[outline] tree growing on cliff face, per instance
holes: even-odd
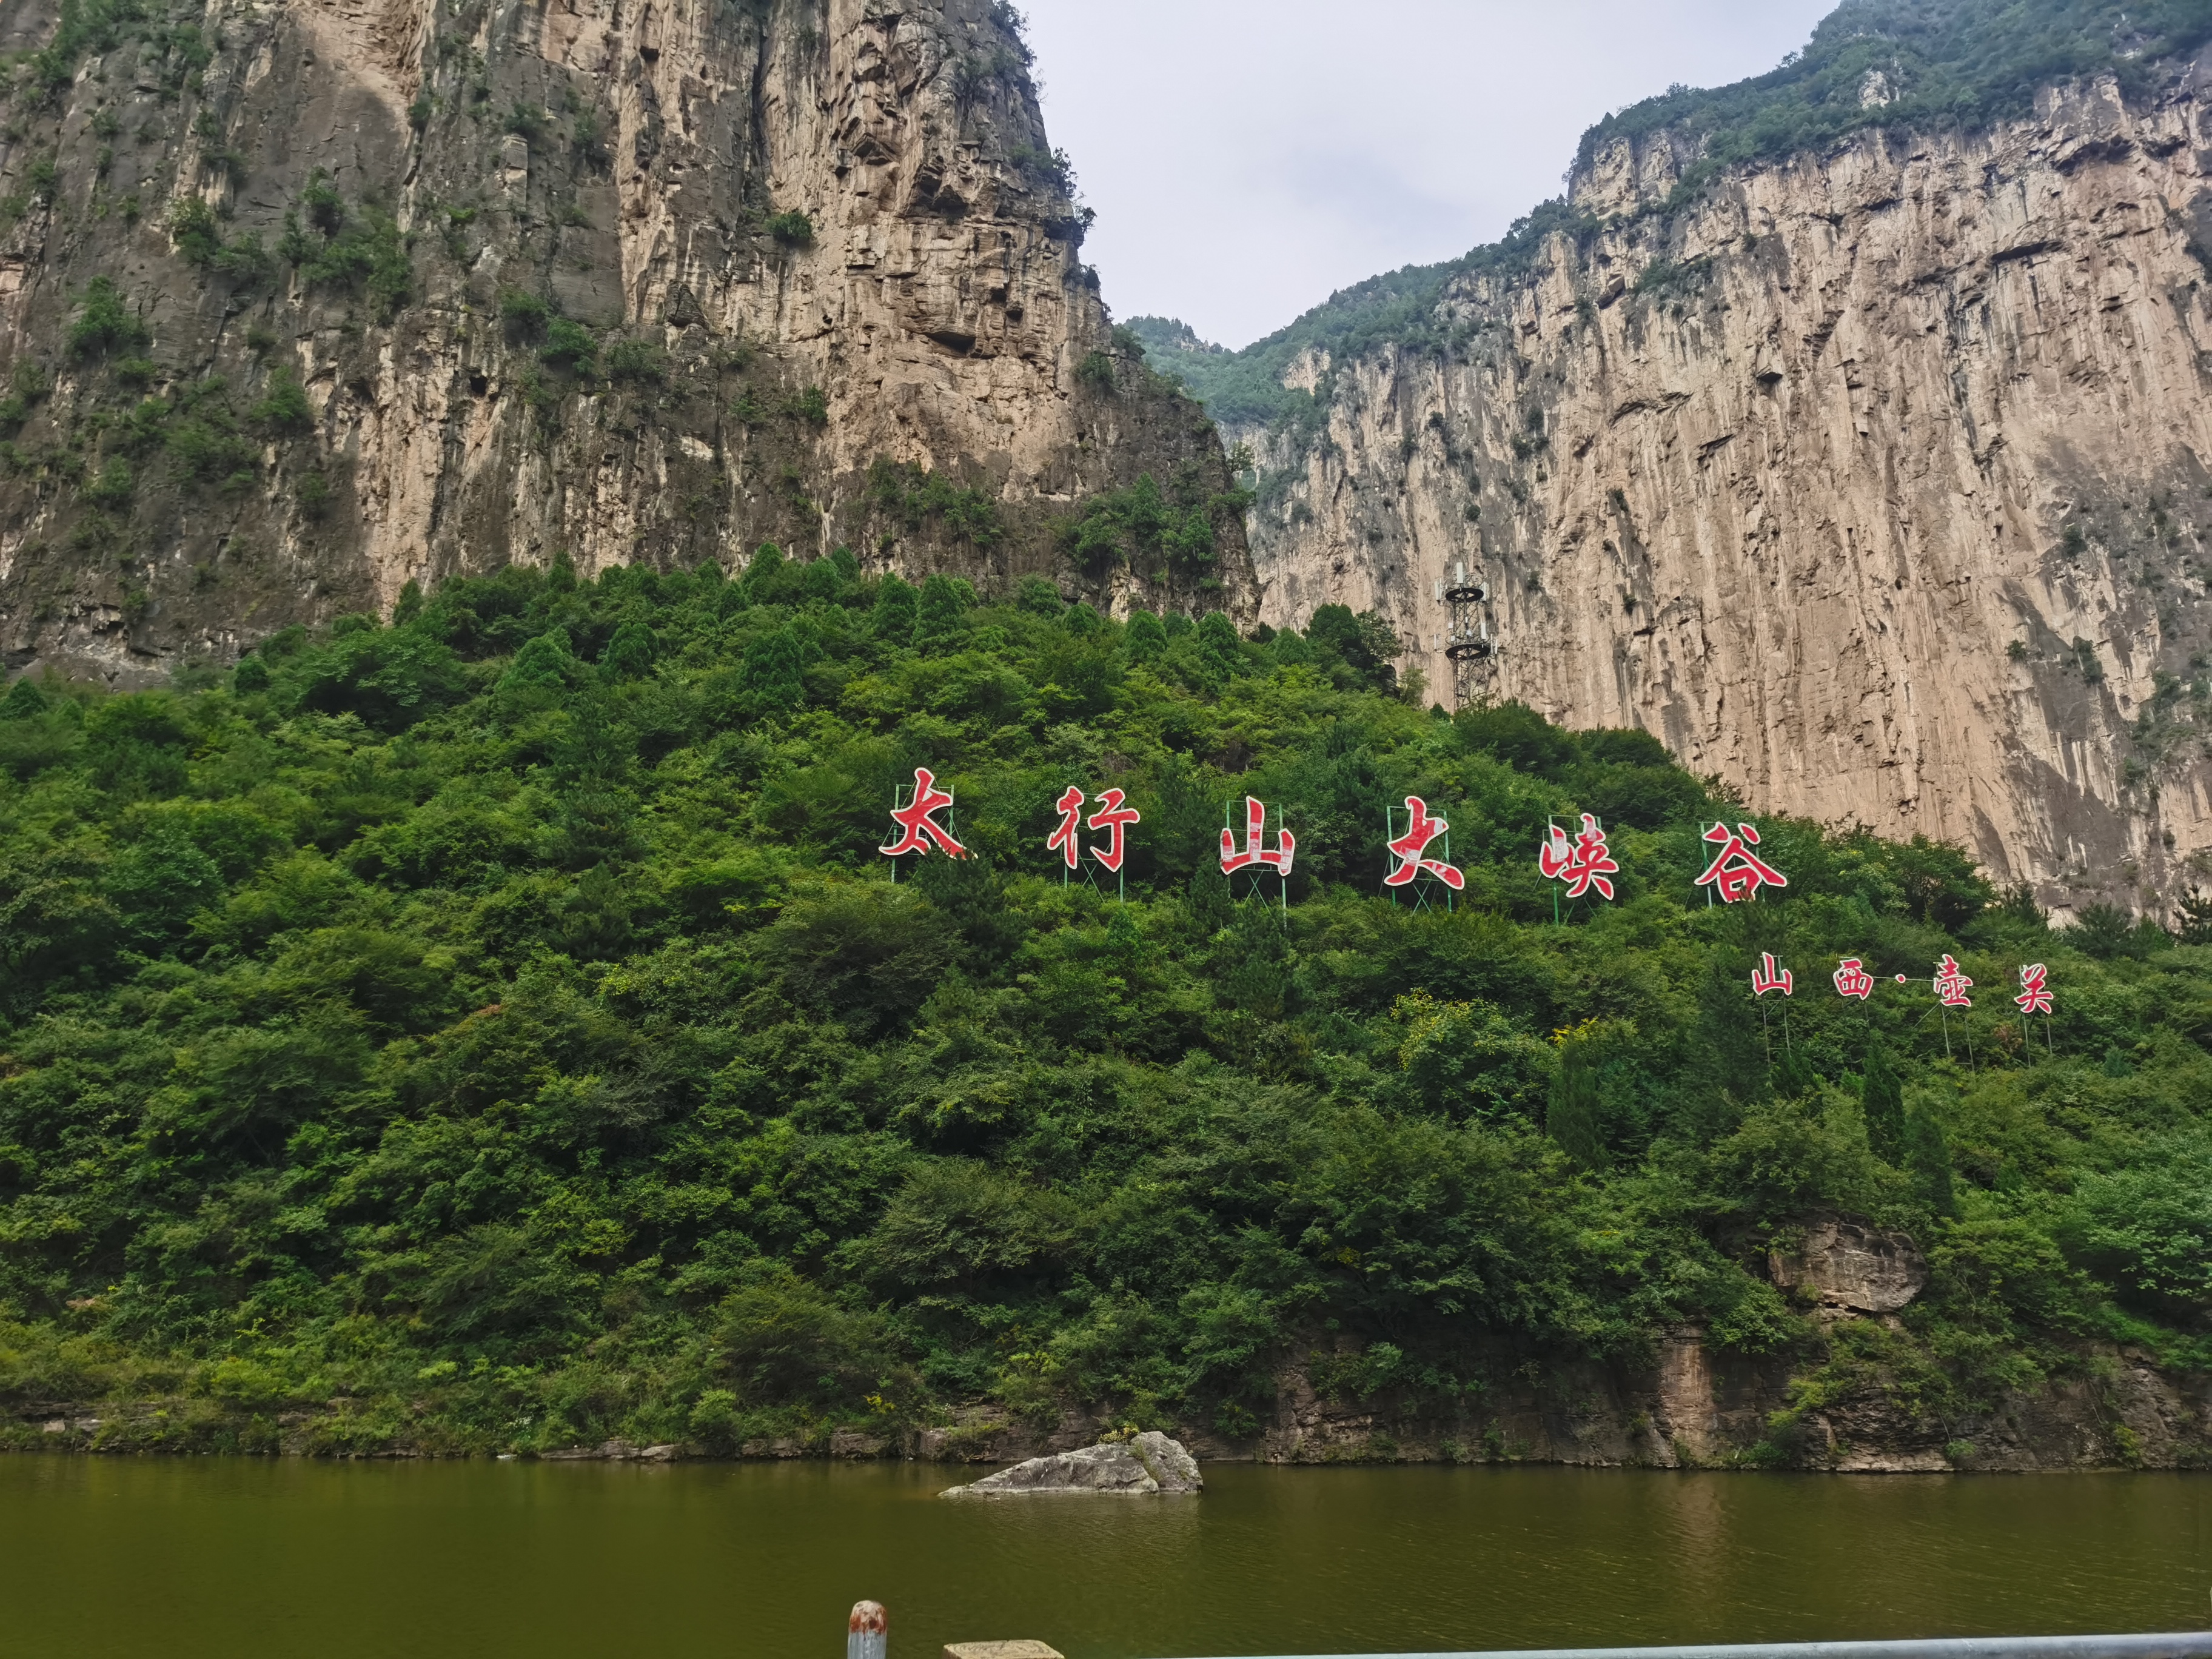
[[[1902,1084],[1892,1063],[1887,1046],[1878,1033],[1869,1036],[1863,1066],[1862,1086],[1863,1111],[1870,1146],[1876,1155],[1893,1165],[1903,1164],[1905,1145],[1905,1122]]]
[[[1552,1083],[1546,1121],[1547,1133],[1583,1169],[1594,1171],[1604,1169],[1610,1161],[1602,1135],[1601,1112],[1598,1079],[1588,1054],[1587,1032],[1563,1031],[1556,1035],[1559,1061]]]
[[[1925,1107],[1917,1103],[1905,1112],[1903,1134],[1905,1166],[1912,1176],[1918,1195],[1933,1215],[1946,1218],[1957,1214],[1953,1165],[1948,1140],[1941,1126]]]
[[[178,1376],[194,1395],[161,1443],[237,1444],[257,1412],[283,1413],[319,1445],[545,1449],[624,1435],[729,1451],[752,1438],[922,1424],[957,1405],[1144,1412],[1249,1431],[1267,1418],[1279,1369],[1325,1322],[1367,1355],[1345,1384],[1465,1397],[1508,1382],[1498,1355],[1579,1363],[1636,1354],[1684,1323],[1738,1351],[1816,1355],[1826,1339],[1746,1265],[1815,1211],[1913,1232],[1945,1266],[1893,1341],[1931,1410],[1978,1411],[2102,1322],[2182,1364],[2212,1235],[2198,1180],[2212,1069],[2191,1012],[2212,1001],[2212,956],[2145,934],[2136,954],[2088,958],[2032,918],[1913,897],[1929,851],[1762,818],[1792,886],[1749,915],[1695,894],[1713,802],[1648,738],[1563,731],[1510,703],[1443,720],[1362,685],[1329,637],[1239,638],[1224,617],[1109,619],[1033,583],[1000,604],[762,550],[748,571],[515,569],[417,594],[390,627],[362,615],[272,636],[228,679],[131,696],[19,681],[0,706],[0,1443],[21,1404]],[[1846,1003],[1803,967],[1849,951],[1886,980],[1946,950],[1988,985],[2030,948],[2066,999],[2046,1044],[2002,1046],[2009,1007],[1964,1010],[1980,1067],[1945,1058],[1920,982]],[[1447,817],[1466,886],[1451,911],[1392,903],[1381,890],[1382,806],[1414,793]],[[1602,800],[1638,803],[1612,830],[1619,898],[1558,925],[1533,853],[1547,826]],[[1044,845],[1070,784],[1141,811],[1115,880],[1070,878]],[[964,858],[883,867],[890,802],[922,764],[957,793]],[[1294,873],[1256,902],[1219,869],[1221,823],[1249,794],[1299,831]],[[1802,966],[1779,1091],[1746,981],[1760,950]],[[1857,1064],[1876,1122],[1910,1091],[1891,1164],[1871,1156],[1844,1089]]]

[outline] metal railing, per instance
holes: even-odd
[[[2141,1635],[1971,1638],[1869,1641],[1474,1651],[1393,1655],[1387,1659],[2212,1659],[2212,1631]],[[1304,1656],[1302,1659],[1386,1659],[1383,1656]]]
[[[1297,1656],[1295,1659],[2212,1659],[2212,1630],[2150,1634],[1966,1638],[1896,1640],[1438,1652],[1382,1656]],[[888,1659],[888,1615],[879,1602],[856,1603],[848,1622],[847,1659]],[[1042,1642],[978,1642],[971,1646],[985,1653],[993,1649],[1042,1658],[1055,1651]]]

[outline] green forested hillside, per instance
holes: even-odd
[[[1641,734],[1561,732],[1511,705],[1449,718],[1388,683],[1370,623],[1324,610],[1310,635],[1239,641],[1220,617],[1105,622],[1037,582],[989,606],[942,577],[921,589],[763,552],[744,575],[505,572],[263,650],[172,691],[107,697],[20,683],[1,701],[0,1389],[15,1417],[54,1401],[163,1396],[165,1415],[108,1414],[111,1443],[265,1445],[288,1413],[324,1448],[550,1449],[619,1432],[728,1452],[750,1435],[926,1423],[976,1400],[1044,1417],[1069,1403],[1242,1434],[1269,1418],[1279,1367],[1325,1349],[1324,1387],[1467,1406],[1532,1361],[1647,1357],[1662,1331],[1694,1322],[1721,1348],[1790,1356],[1809,1401],[1875,1389],[1961,1432],[2003,1390],[2094,1364],[2094,1338],[2202,1364],[2212,1281],[2212,953],[2104,914],[2063,936],[1945,848],[1833,834],[1716,802]],[[1765,1280],[1765,1246],[1826,1208],[1911,1229],[1931,1253],[1936,1280],[1903,1322],[1821,1328]],[[1127,902],[1060,877],[1043,845],[1066,785],[1123,787],[1141,811]],[[1449,914],[1382,897],[1383,808],[1413,793],[1447,816],[1468,889]],[[1254,793],[1298,841],[1289,904],[1237,902],[1213,860],[1225,805]],[[1549,816],[1601,813],[1623,871],[1618,902],[1554,913],[1534,855]],[[1709,908],[1694,887],[1705,814],[1755,822],[1791,886],[1751,906]],[[924,764],[952,786],[972,859],[886,871],[892,790]],[[2007,999],[2019,964],[2049,962],[2057,1016],[2024,1032]],[[1947,951],[1978,981],[1973,1012],[1940,1020],[1926,979]],[[1794,969],[1794,1001],[1753,1003],[1747,975],[1762,950]],[[1844,953],[1881,976],[1864,1008],[1827,985]],[[1796,1456],[1787,1412],[1758,1457]]]
[[[2115,73],[2136,91],[2160,60],[2212,40],[2212,0],[1844,0],[1816,28],[1808,46],[1769,74],[1717,89],[1676,88],[1607,117],[1584,134],[1577,159],[1583,165],[1611,138],[1676,128],[1696,143],[1708,164],[1723,165],[1810,148],[1865,126],[1936,123],[1975,125],[2030,112],[2037,90],[2073,76]]]

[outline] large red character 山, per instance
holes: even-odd
[[[1248,796],[1246,841],[1243,851],[1237,848],[1232,831],[1225,826],[1221,835],[1220,851],[1221,869],[1228,875],[1255,866],[1274,868],[1285,879],[1291,869],[1296,844],[1295,836],[1286,828],[1279,830],[1278,850],[1267,851],[1262,844],[1266,808],[1256,799]]]

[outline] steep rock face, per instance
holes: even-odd
[[[1056,532],[1079,501],[1146,475],[1195,501],[1230,489],[1218,441],[1195,407],[1115,351],[1062,167],[1048,150],[1011,14],[982,0],[301,0],[138,15],[125,0],[0,3],[0,46],[48,51],[16,77],[0,151],[0,368],[17,395],[0,408],[0,647],[10,668],[42,665],[137,684],[194,651],[220,658],[286,623],[393,605],[407,581],[567,556],[586,574],[614,563],[735,565],[765,538],[808,557],[848,544],[866,565],[997,580],[1041,572],[1107,601],[1252,611],[1241,523],[1218,507],[1213,564],[1070,570]]]
[[[2212,64],[2175,66],[2159,98],[2130,106],[2108,82],[2049,91],[2032,118],[1978,135],[1866,134],[1826,153],[1730,172],[1685,207],[1662,204],[1694,156],[1665,136],[1601,150],[1571,186],[1583,228],[1553,236],[1521,272],[1461,276],[1443,292],[1425,343],[1293,369],[1326,400],[1316,441],[1243,431],[1270,469],[1251,530],[1266,621],[1297,624],[1323,602],[1382,611],[1444,701],[1452,696],[1439,585],[1458,559],[1487,576],[1504,653],[1470,677],[1470,693],[1517,697],[1571,725],[1641,726],[1762,808],[1962,842],[2001,879],[2036,881],[2045,902],[2163,902],[2212,855],[2212,775],[2203,744],[2208,616],[2201,526],[2212,523],[2212,301],[2206,293],[2212,216]]]

